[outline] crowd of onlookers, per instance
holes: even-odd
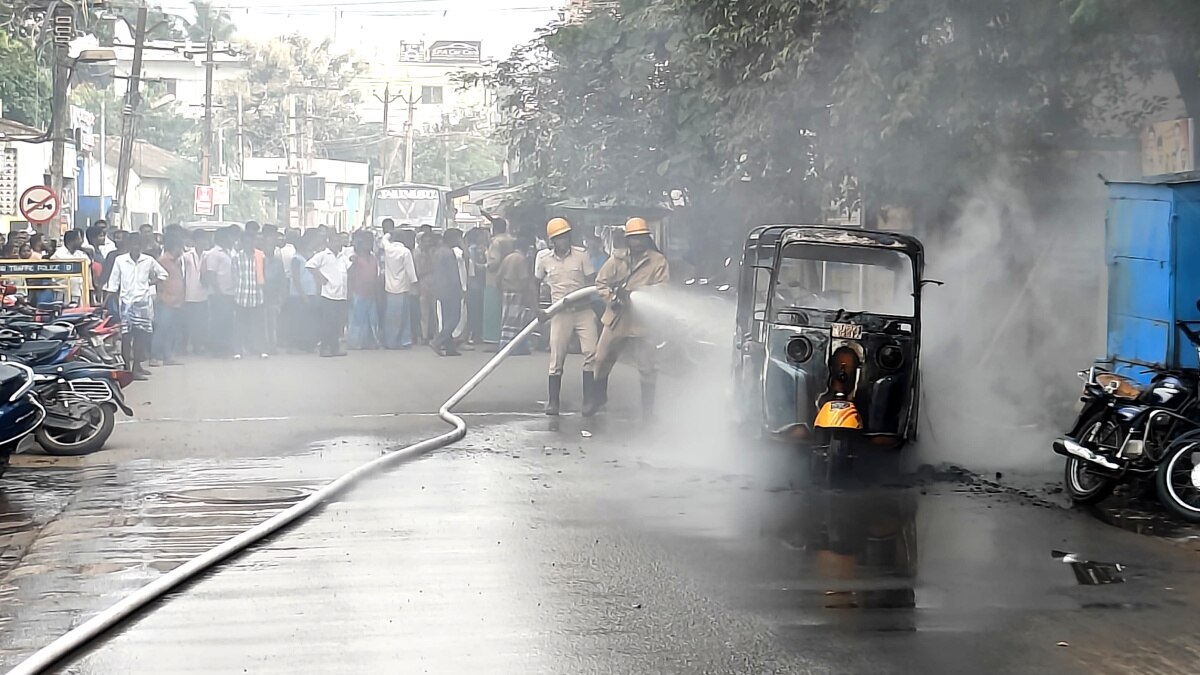
[[[510,233],[503,218],[493,218],[491,228],[433,230],[429,225],[413,228],[384,219],[381,229],[338,232],[324,226],[302,230],[250,223],[213,230],[167,226],[160,235],[147,225],[134,232],[110,230],[103,221],[65,234],[61,244],[48,251],[40,235],[14,235],[2,244],[5,259],[72,259],[89,261],[91,302],[104,305],[121,319],[123,356],[139,378],[151,374],[142,366],[176,365],[185,354],[235,358],[266,358],[281,351],[316,352],[325,357],[342,356],[349,349],[409,349],[418,344],[430,345],[439,355],[454,356],[483,343],[498,347],[513,339],[539,308],[539,289],[533,274],[535,252],[546,244],[528,232]],[[85,301],[83,284],[73,280],[69,293],[73,302]],[[598,239],[587,241],[590,254],[606,258]]]

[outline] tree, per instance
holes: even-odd
[[[136,126],[136,137],[191,159],[199,156],[200,134],[196,121],[182,116],[169,106],[157,109],[145,107],[139,110]],[[106,114],[105,120],[107,128],[114,137],[119,136],[122,125],[122,101],[110,87],[98,88],[89,84],[81,84],[73,88],[71,94],[72,103],[85,109],[99,117],[103,100]],[[162,84],[147,83],[143,95],[145,100],[152,101],[166,93]]]
[[[503,149],[485,137],[475,132],[466,130],[456,130],[449,126],[442,126],[417,135],[414,140],[414,182],[461,187],[499,175],[504,157]],[[396,165],[388,181],[398,180],[401,172]]]
[[[216,41],[223,42],[228,41],[233,38],[236,32],[236,27],[228,11],[224,9],[216,9],[211,1],[201,0],[191,0],[195,11],[195,20],[188,24],[187,31],[188,36],[192,41],[203,42],[211,38]]]
[[[41,127],[49,120],[50,112],[49,100],[50,86],[48,72],[38,65],[36,56],[29,43],[0,30],[0,98],[3,102],[3,114],[7,118],[33,126]]]
[[[1195,28],[1200,25],[1200,3],[1189,0],[1062,0],[1074,25],[1100,39],[1114,49],[1121,49],[1124,56],[1142,70],[1169,69],[1178,84],[1189,117],[1200,118],[1200,33]],[[1131,43],[1138,48],[1130,50]]]
[[[297,33],[250,49],[248,58],[249,70],[239,92],[242,97],[245,123],[244,132],[248,143],[258,156],[285,156],[288,149],[287,139],[293,113],[289,108],[293,101],[303,102],[309,96],[312,100],[312,138],[316,156],[325,156],[332,144],[361,135],[357,110],[360,95],[350,86],[353,78],[364,70],[364,64],[354,61],[349,54],[333,54],[330,41],[315,43]],[[233,115],[237,105],[236,94],[226,96],[222,106],[226,116]]]
[[[1079,6],[1134,6],[1132,0],[993,0],[744,0],[735,4],[716,0],[624,0],[594,12],[580,24],[552,27],[532,43],[517,50],[488,79],[502,90],[503,135],[520,157],[521,171],[536,178],[537,199],[592,196],[638,204],[681,193],[689,204],[713,204],[697,211],[743,221],[819,217],[847,175],[857,177],[874,206],[897,205],[916,210],[917,217],[937,222],[965,187],[978,182],[1002,156],[1032,163],[1065,150],[1085,148],[1101,132],[1127,138],[1161,102],[1135,100],[1133,84],[1142,73],[1131,31],[1114,24],[1085,28]]]

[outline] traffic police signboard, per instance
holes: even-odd
[[[29,222],[40,224],[50,222],[60,213],[61,205],[59,198],[50,187],[43,186],[34,186],[24,191],[19,200],[19,209],[21,213]]]

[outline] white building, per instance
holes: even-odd
[[[488,70],[481,57],[481,43],[477,41],[437,41],[427,45],[423,42],[404,42],[356,55],[365,57],[370,66],[369,71],[354,81],[354,87],[360,91],[362,100],[359,111],[363,121],[374,122],[383,121],[385,92],[391,100],[388,109],[388,131],[393,134],[405,133],[410,105],[417,130],[440,123],[445,119],[456,121],[470,116],[487,125],[494,119],[495,95],[489,88],[475,86],[464,89],[454,76],[463,73],[482,74]]]
[[[206,80],[206,44],[202,42],[149,40],[143,49],[142,79],[147,82],[157,82],[164,85],[168,94],[175,97],[174,105],[180,114],[194,118],[202,118],[204,111]],[[115,73],[118,77],[114,83],[114,90],[118,96],[124,96],[132,72],[134,41],[126,23],[119,21],[116,28],[113,49],[117,57]],[[229,43],[214,43],[214,94],[222,91],[222,83],[243,78],[248,68],[245,55],[232,54]]]
[[[145,141],[135,139],[132,151],[131,169],[128,182],[125,211],[127,215],[125,224],[128,229],[136,229],[145,224],[151,224],[157,232],[163,229],[163,207],[169,194],[171,173],[190,160]],[[81,189],[79,200],[80,215],[92,221],[108,213],[115,195],[120,154],[120,138],[114,138],[107,144],[102,189],[99,152],[87,156],[79,182]]]
[[[41,130],[8,119],[0,119],[0,232],[7,232],[13,229],[23,229],[29,224],[19,212],[18,199],[27,188],[47,184],[51,155],[51,144],[47,142],[32,142],[23,139],[31,139],[43,134]],[[64,195],[60,195],[64,208],[59,219],[59,224],[72,222],[75,188],[73,181],[75,175],[76,153],[74,148],[68,143],[64,156]]]

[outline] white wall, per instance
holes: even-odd
[[[492,119],[495,97],[491,90],[481,86],[460,90],[453,77],[462,71],[483,72],[486,68],[480,64],[453,64],[414,62],[374,62],[369,73],[355,81],[353,85],[361,94],[359,113],[364,121],[377,122],[383,118],[383,103],[376,97],[383,97],[385,86],[390,85],[391,97],[403,96],[405,100],[397,99],[392,101],[389,111],[389,131],[393,134],[404,133],[408,113],[407,98],[420,99],[423,86],[441,87],[443,100],[439,106],[422,101],[415,106],[414,117],[417,129],[440,123],[446,114],[453,121],[468,115],[474,115],[488,121]]]
[[[16,182],[15,191],[17,200],[27,188],[43,184],[50,165],[51,143],[0,142],[0,147],[10,147],[16,149]],[[75,149],[68,144],[64,154],[64,182],[74,181],[76,156]],[[14,209],[14,213],[0,215],[0,221],[3,225],[2,229],[7,231],[7,225],[14,221],[23,221],[24,217],[19,214],[19,209]]]

